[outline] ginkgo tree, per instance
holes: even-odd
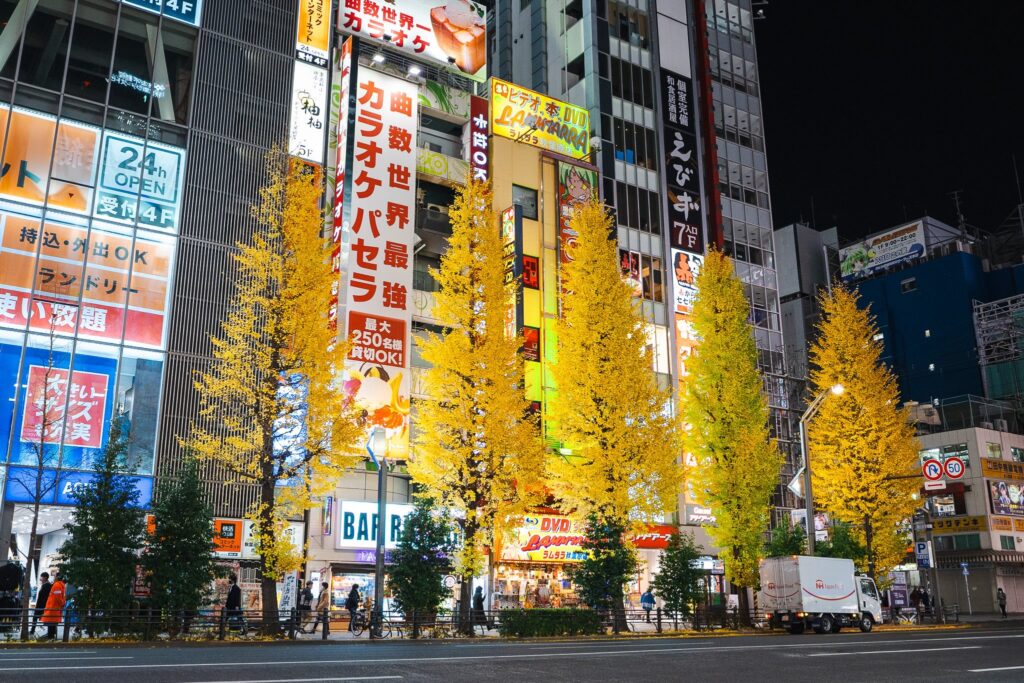
[[[762,379],[757,368],[757,350],[749,319],[749,303],[730,259],[719,251],[710,250],[695,282],[699,290],[692,312],[692,323],[699,340],[682,384],[681,408],[687,424],[685,442],[694,464],[687,472],[687,482],[698,502],[710,508],[717,522],[706,529],[714,542],[722,551],[726,578],[739,588],[740,618],[749,619],[747,588],[756,586],[760,558],[764,553],[763,536],[769,521],[771,495],[778,484],[782,459],[769,433],[767,402],[762,392]]]
[[[320,234],[325,219],[319,205],[324,190],[321,177],[294,164],[277,148],[266,156],[265,181],[253,210],[257,225],[248,243],[238,245],[233,295],[219,335],[211,338],[215,362],[195,380],[201,403],[200,412],[184,442],[198,458],[224,467],[239,483],[254,486],[258,498],[249,515],[254,519],[255,550],[260,554],[262,604],[268,625],[276,623],[276,583],[283,572],[299,568],[303,551],[293,547],[286,531],[287,517],[309,508],[336,483],[346,467],[356,463],[357,442],[365,436],[356,407],[346,399],[336,381],[350,345],[346,340],[338,341],[327,320],[332,288],[331,246]]]
[[[506,315],[519,283],[506,281],[502,242],[488,186],[473,180],[459,190],[450,211],[452,232],[439,269],[433,272],[439,285],[432,315],[443,327],[442,333],[432,333],[418,340],[421,356],[430,366],[423,376],[424,399],[416,403],[417,435],[415,457],[409,464],[410,475],[437,504],[456,510],[455,523],[460,527],[462,543],[456,554],[456,572],[461,578],[461,623],[468,626],[472,579],[483,571],[486,554],[493,554],[502,537],[540,497],[544,460],[538,426],[526,397],[521,335],[506,333]]]
[[[675,506],[681,480],[681,452],[678,423],[671,410],[671,391],[657,386],[646,322],[630,287],[621,277],[612,219],[597,197],[575,207],[569,227],[577,234],[570,261],[560,264],[563,296],[561,316],[556,325],[557,356],[550,371],[558,390],[550,405],[550,419],[562,447],[548,457],[548,483],[561,509],[580,518],[593,518],[602,527],[627,529],[640,520],[651,519]],[[613,600],[617,615],[622,610],[623,599],[621,586]]]
[[[919,446],[906,410],[902,408],[896,378],[881,360],[882,347],[872,315],[858,306],[857,293],[837,284],[820,297],[822,315],[816,340],[810,350],[812,392],[815,396],[838,384],[845,388],[841,394],[829,394],[807,427],[815,506],[829,513],[833,519],[847,524],[866,549],[866,568],[870,573],[883,575],[902,560],[909,541],[904,526],[917,504],[911,496],[919,486],[917,475]]]

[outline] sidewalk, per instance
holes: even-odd
[[[984,613],[976,612],[972,615],[962,611],[959,616],[960,623],[965,624],[992,626],[1007,626],[1020,627],[1024,626],[1024,614],[1016,613],[1011,613],[1004,619],[1000,613]]]

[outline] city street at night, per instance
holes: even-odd
[[[915,631],[911,632],[886,631],[863,634],[855,632],[824,636],[760,635],[541,642],[467,643],[398,642],[326,644],[308,643],[261,646],[236,645],[180,647],[17,648],[0,651],[0,679],[7,681],[57,682],[128,681],[199,683],[311,683],[317,681],[564,681],[577,680],[632,681],[842,680],[849,681],[1019,681],[1024,673],[1023,628]]]

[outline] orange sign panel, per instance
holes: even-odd
[[[162,343],[173,245],[171,241],[138,238],[133,242],[130,237],[111,232],[60,224],[0,211],[0,324],[48,331],[53,327],[60,332],[107,340],[120,340],[123,329],[125,342],[159,347]]]
[[[41,206],[48,195],[50,207],[85,214],[89,213],[98,160],[99,130],[85,125],[62,121],[59,128],[54,119],[46,115],[0,106],[0,131],[4,131],[4,155],[0,180],[0,195],[18,201]]]

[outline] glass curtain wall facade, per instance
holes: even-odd
[[[0,166],[0,394],[0,459],[6,466],[5,501],[26,502],[37,476],[45,478],[43,503],[70,504],[75,485],[85,480],[108,437],[110,421],[116,416],[131,432],[130,452],[143,502],[148,502],[152,491],[162,379],[166,365],[170,303],[180,230],[188,119],[197,33],[195,25],[121,3],[80,0],[0,1],[0,127],[3,160]]]
[[[241,3],[225,0],[166,3],[137,0],[0,0],[0,379],[0,462],[3,466],[5,502],[24,502],[40,461],[51,485],[44,504],[70,504],[73,485],[84,481],[107,440],[113,416],[131,431],[130,451],[144,504],[152,497],[153,477],[175,473],[182,462],[178,442],[197,410],[192,374],[212,362],[207,333],[215,333],[231,292],[233,246],[252,232],[249,204],[256,198],[265,150],[286,139],[297,12],[293,0]],[[216,514],[241,516],[250,497],[244,488],[224,486],[225,472],[203,472]]]
[[[790,381],[786,368],[773,240],[764,134],[752,13],[749,1],[705,0],[708,47],[707,63],[713,100],[714,128],[724,252],[732,258],[751,305],[750,321],[754,328],[759,363],[771,412],[771,430],[786,458],[773,504],[777,521],[800,503],[786,487],[799,465],[798,414],[795,409],[801,401],[798,383]]]

